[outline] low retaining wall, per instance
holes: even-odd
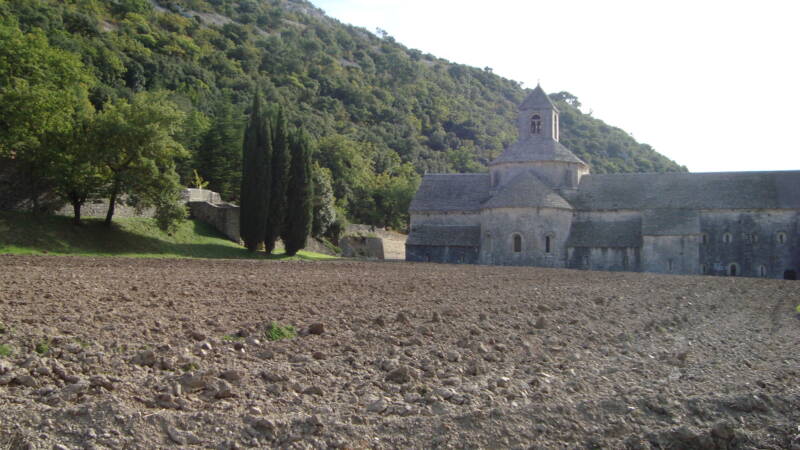
[[[188,203],[191,217],[209,224],[213,226],[231,240],[238,243],[241,242],[239,227],[240,221],[240,207],[227,203],[221,203],[213,204],[207,201],[191,201]]]
[[[188,204],[192,202],[208,202],[212,204],[218,204],[223,203],[219,194],[215,192],[205,189],[188,188],[181,191],[181,202]],[[125,199],[124,195],[118,202],[115,208],[114,218],[127,218],[134,217],[151,218],[155,216],[155,208],[146,208],[138,210],[126,204]],[[108,199],[92,199],[86,201],[81,208],[81,213],[82,217],[105,217],[108,210]],[[72,216],[74,212],[71,204],[60,202],[62,206],[54,211],[55,215]]]
[[[384,254],[383,239],[376,237],[347,236],[340,239],[340,247],[342,251],[342,256],[347,257],[360,257],[384,259]]]
[[[155,212],[155,208],[146,208],[138,210],[135,208],[126,204],[124,197],[115,205],[114,218],[128,218],[135,217],[150,218],[154,217]],[[108,199],[95,199],[88,200],[81,206],[81,217],[105,217],[107,213],[109,204]],[[74,215],[72,204],[66,203],[54,212],[55,215],[70,216]]]
[[[366,255],[363,256],[388,260],[405,260],[407,235],[394,231],[368,225],[360,224],[349,224],[345,231],[345,237],[340,240],[350,237],[357,237],[376,238],[381,240],[381,250],[377,251],[377,244],[372,244],[371,249],[364,247],[359,243],[355,244],[357,249]],[[340,241],[340,246],[344,253],[344,246]]]
[[[212,204],[226,203],[222,201],[219,193],[205,189],[187,188],[182,191],[181,196],[182,200],[186,203],[197,202],[208,202]]]

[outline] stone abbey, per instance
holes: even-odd
[[[487,174],[426,174],[410,208],[410,232],[406,245],[406,260],[497,265],[522,265],[599,270],[740,276],[797,279],[800,268],[800,171],[709,173],[648,173],[591,175],[587,164],[559,143],[559,111],[538,85],[521,105],[517,123],[520,138],[491,163]]]

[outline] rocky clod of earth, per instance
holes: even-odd
[[[525,268],[337,261],[325,263],[0,256],[0,448],[64,449],[85,448],[464,448],[791,449],[800,449],[800,325],[795,308],[800,301],[800,281],[597,272]],[[302,331],[292,339],[270,340],[266,334],[272,323]]]

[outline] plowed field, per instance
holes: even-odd
[[[800,323],[794,308],[800,301],[800,282],[771,280],[593,272],[528,268],[353,262],[280,262],[0,256],[0,347],[7,356],[0,356],[0,448],[152,448],[156,447],[267,448],[463,448],[800,448]],[[298,336],[273,342],[266,337],[271,325],[296,327]]]

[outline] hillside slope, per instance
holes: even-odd
[[[361,28],[342,24],[303,0],[77,0],[66,2],[56,0],[7,0],[0,2],[0,15],[17,23],[24,32],[42,28],[52,45],[79,54],[96,81],[89,96],[97,109],[114,97],[126,97],[143,90],[166,90],[188,116],[180,141],[191,151],[191,157],[179,163],[179,171],[187,184],[194,168],[229,200],[238,199],[241,129],[254,89],[261,89],[269,101],[283,105],[294,123],[301,124],[320,140],[317,161],[332,171],[338,205],[359,222],[387,221],[385,216],[402,214],[409,196],[406,184],[396,188],[389,181],[400,177],[413,189],[416,175],[426,172],[479,171],[516,138],[515,121],[517,106],[527,93],[518,83],[493,74],[490,70],[459,65],[404,46],[385,35],[379,37]],[[564,142],[598,172],[686,170],[628,135],[580,112],[568,92],[557,95],[564,110]],[[342,168],[342,158],[359,173],[357,177]],[[370,217],[369,210],[387,208],[382,217]],[[382,191],[403,191],[396,200]],[[399,208],[384,206],[400,202]]]
[[[147,218],[130,218],[118,219],[111,228],[105,227],[100,218],[86,218],[83,226],[75,226],[70,218],[57,216],[41,216],[25,213],[0,211],[0,255],[5,254],[108,256],[163,258],[255,259],[288,259],[282,252],[271,255],[260,253],[250,253],[221,234],[211,226],[198,220],[188,220],[179,225],[173,233],[167,233],[159,229],[155,221]],[[332,259],[327,255],[301,250],[295,259]]]

